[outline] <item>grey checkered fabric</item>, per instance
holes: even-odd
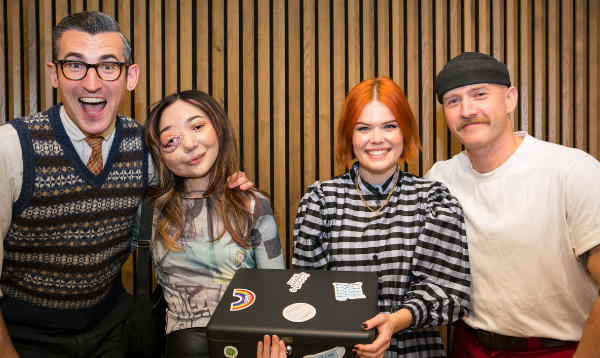
[[[355,186],[358,164],[349,172],[322,183],[317,181],[308,188],[299,206],[294,228],[294,250],[292,263],[294,268],[352,271],[372,271],[377,273],[379,281],[379,312],[389,314],[405,307],[411,311],[413,318],[411,327],[394,335],[389,349],[390,357],[435,357],[444,356],[444,350],[437,326],[447,325],[467,315],[470,307],[470,277],[463,209],[442,183],[428,181],[410,174],[399,171],[380,186],[372,185],[359,179],[359,187],[362,195],[369,205],[374,206],[384,201],[393,186],[395,176],[399,174],[398,183],[382,214],[376,217],[361,201]]]

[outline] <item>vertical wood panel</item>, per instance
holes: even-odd
[[[363,37],[362,47],[363,55],[363,75],[360,80],[362,80],[375,77],[375,59],[374,61],[375,53],[374,54],[375,47],[374,28],[375,24],[374,13],[374,0],[363,0],[363,5],[362,9],[363,13],[362,19],[363,23],[363,29],[362,33]]]
[[[84,11],[84,0],[71,0],[71,12],[69,13],[76,13]]]
[[[243,130],[244,134],[243,143],[243,150],[242,167],[249,180],[256,183],[257,179],[255,168],[255,139],[256,135],[255,130],[255,123],[256,119],[255,112],[256,105],[255,100],[255,86],[256,80],[254,75],[255,71],[254,32],[255,25],[254,20],[254,4],[248,1],[242,1],[243,10],[242,12],[243,30],[242,34],[243,68],[243,94],[239,94],[243,96]],[[241,144],[243,139],[240,139]]]
[[[301,33],[303,30],[299,14],[301,13],[303,5],[301,0],[289,0],[288,5],[288,89],[288,147],[289,151],[288,162],[289,198],[288,210],[289,214],[288,223],[289,227],[293,228],[294,222],[301,196],[306,188],[302,184],[302,166],[300,149],[301,147],[301,108],[303,100],[301,98],[301,79],[302,73],[300,57],[301,58],[302,45],[300,41]],[[293,239],[293,232],[289,232],[292,237],[288,237],[290,246]]]
[[[148,61],[146,52],[148,35],[146,31],[146,16],[147,10],[145,2],[139,2],[134,5],[134,22],[136,26],[133,31],[134,61],[139,67],[138,83],[134,92],[134,96],[135,100],[134,105],[135,119],[141,123],[145,122],[148,103],[147,99],[148,89]]]
[[[583,150],[587,150],[587,126],[585,122],[587,118],[587,68],[586,64],[587,56],[587,50],[586,46],[587,40],[587,0],[577,0],[575,4],[575,87],[575,141],[574,146],[579,149]],[[600,80],[600,78],[596,78],[595,81]]]
[[[472,52],[476,50],[475,34],[477,30],[475,27],[476,22],[475,5],[475,0],[463,0],[463,10],[464,16],[462,17],[464,26],[462,43],[463,41],[463,52]]]
[[[313,183],[316,179],[316,144],[315,140],[316,134],[316,120],[315,116],[316,112],[315,99],[316,92],[315,73],[316,62],[315,55],[315,0],[303,0],[303,52],[304,66],[303,71],[304,95],[303,100],[304,104],[303,113],[303,130],[304,136],[303,140],[304,150],[304,159],[303,163],[304,173],[304,185],[307,186]]]
[[[491,15],[490,0],[479,0],[478,4],[479,8],[478,17],[479,25],[477,30],[479,35],[478,46],[478,52],[485,53],[491,55],[491,27]]]
[[[325,181],[332,177],[331,164],[331,154],[333,149],[330,137],[331,132],[330,123],[331,114],[330,101],[330,80],[331,76],[330,61],[330,34],[329,21],[330,17],[329,8],[329,1],[318,1],[318,64],[318,95],[319,103],[318,108],[319,138],[318,142],[319,146],[319,150],[317,154],[319,167],[319,175],[317,179],[321,181]]]
[[[378,44],[378,50],[377,54],[378,58],[378,64],[377,62],[378,70],[377,77],[386,77],[393,78],[390,69],[389,57],[390,51],[390,29],[389,14],[391,9],[389,1],[377,0],[377,16],[376,23],[378,36],[374,39]]]
[[[492,0],[493,35],[492,38],[492,56],[502,62],[506,61],[505,60],[504,55],[504,29],[505,31],[504,23],[505,19],[504,14],[504,0]]]
[[[534,135],[537,139],[547,140],[546,131],[547,105],[546,107],[547,98],[546,94],[547,88],[547,76],[546,72],[547,56],[533,56],[534,61],[533,66],[535,70],[534,87],[534,118],[535,122]],[[535,45],[534,54],[545,54],[547,49],[546,42],[546,8],[544,0],[535,0],[534,9],[534,33]]]
[[[164,95],[167,96],[176,92],[177,92],[177,78],[179,75],[177,72],[177,58],[179,57],[177,51],[177,43],[179,40],[179,36],[177,36],[177,1],[165,1],[164,6],[165,18],[164,59],[165,57],[164,70],[165,91]]]
[[[235,132],[238,149],[240,146],[240,104],[239,99],[241,94],[240,87],[240,70],[239,41],[239,4],[238,0],[228,0],[227,3],[227,112]]]
[[[21,80],[21,49],[22,33],[19,22],[20,2],[16,0],[8,0],[7,6],[8,40],[8,70],[7,74],[8,80],[8,90],[7,94],[8,104],[8,119],[21,117],[22,113],[21,109],[22,105],[21,91],[22,87]]]
[[[128,1],[122,1],[119,7],[120,9],[118,19],[117,18],[121,31],[126,38],[131,40],[131,28],[130,9],[130,5]],[[132,112],[131,93],[127,91],[124,98],[123,103],[119,112],[127,116],[132,117]],[[112,10],[110,11],[114,14],[115,5],[113,1],[103,1],[103,7]],[[122,75],[126,75],[124,71]]]
[[[561,144],[572,148],[574,144],[573,137],[573,104],[574,92],[573,79],[574,75],[573,68],[574,70],[573,39],[573,2],[570,0],[562,0],[561,5],[561,54],[562,58],[561,87],[561,129],[562,133],[561,138]]]
[[[85,6],[87,11],[100,11],[100,7],[99,0],[85,0]],[[83,7],[84,1],[81,1],[81,7],[78,6],[76,12],[83,11]],[[112,17],[114,17],[114,13],[113,12]]]
[[[433,70],[434,66],[433,59],[433,10],[432,1],[421,2],[421,46],[422,50],[420,55],[422,72],[421,89],[421,117],[423,156],[422,168],[430,168],[434,163],[434,112],[435,105],[433,93],[433,81],[434,77]]]
[[[163,97],[162,88],[162,59],[161,55],[163,50],[161,41],[162,33],[162,22],[157,20],[162,18],[161,0],[150,0],[149,7],[150,17],[153,21],[149,21],[150,31],[149,35],[150,39],[149,49],[150,56],[147,60],[150,67],[149,87],[150,103],[148,104],[152,105],[159,101]]]
[[[25,111],[22,115],[29,115],[38,112],[37,107],[37,86],[38,82],[37,69],[37,47],[36,16],[37,11],[35,1],[32,0],[22,1],[23,9],[23,46],[25,47],[23,51],[24,77],[24,105]]]
[[[532,0],[521,0],[520,15],[520,32],[519,36],[520,40],[520,48],[517,50],[520,58],[519,66],[520,72],[520,86],[519,90],[520,102],[520,125],[518,128],[531,134],[533,134],[531,119],[533,119],[533,80],[532,57],[532,35],[531,31],[532,15]]]
[[[193,35],[192,20],[193,16],[192,5],[192,0],[180,0],[179,7],[179,16],[180,20],[179,29],[179,58],[180,70],[178,74],[179,78],[179,91],[189,90],[192,89],[193,74],[192,53],[192,43]],[[238,22],[236,18],[236,25]]]
[[[560,22],[559,1],[548,3],[548,20],[547,24],[548,28],[548,70],[547,74],[548,78],[548,135],[547,140],[554,143],[559,143],[560,139],[560,66],[561,62],[560,51],[560,33],[559,29]]]
[[[209,93],[209,73],[212,69],[209,68],[209,48],[210,44],[209,39],[209,18],[210,16],[208,8],[209,0],[199,0],[196,4],[197,8],[196,13],[196,48],[197,48],[196,55],[197,77],[197,89]]]
[[[69,0],[56,0],[55,4],[56,8],[55,19],[55,23],[58,24],[62,18],[68,15],[69,13],[68,9],[69,5]],[[62,102],[62,100],[58,92],[57,92],[56,96],[57,98],[57,102]]]
[[[56,0],[55,3],[56,8],[55,19],[55,23],[58,24],[62,18],[63,18],[69,14],[68,10],[69,4],[69,0]]]
[[[344,0],[333,0],[333,29],[334,33],[333,70],[334,82],[333,86],[334,106],[333,117],[334,129],[334,141],[332,145],[335,151],[335,146],[338,140],[338,136],[337,129],[342,106],[344,102],[346,93],[346,69],[345,65],[346,61],[346,54],[345,49],[347,45],[345,42],[346,31],[345,33],[345,17]],[[345,167],[335,160],[334,175],[338,175],[344,172]]]
[[[287,244],[286,199],[286,190],[285,181],[287,161],[286,156],[286,107],[285,96],[281,95],[285,92],[286,84],[285,77],[285,9],[283,1],[273,2],[273,98],[273,146],[278,149],[273,151],[273,165],[272,169],[274,172],[273,178],[274,182],[273,188],[274,212],[284,256],[287,249]]]
[[[111,17],[115,18],[115,0],[103,0],[102,3],[102,9],[98,9],[96,10],[101,11]],[[120,22],[125,19],[123,19],[122,15],[119,15],[119,17],[118,21],[122,31],[123,33],[123,24]],[[129,2],[128,1],[124,2],[122,0],[121,5],[122,6],[129,6]],[[91,10],[89,6],[89,2],[88,5],[88,10]],[[99,1],[97,6],[99,7]],[[128,39],[130,38],[126,35]]]
[[[461,11],[458,0],[450,0],[449,10],[448,8],[450,19],[449,39],[450,45],[450,59],[455,57],[464,51],[461,50]],[[454,156],[462,151],[462,145],[454,136],[450,136],[450,156]]]
[[[270,4],[268,0],[258,0],[258,75],[257,79],[258,83],[258,131],[257,136],[258,144],[258,170],[257,183],[259,188],[272,194],[271,191],[270,166],[271,138],[270,134],[271,130],[270,111],[271,104],[270,97],[271,90],[270,85],[271,68],[270,57],[270,30],[269,20],[270,10]]]
[[[447,61],[448,54],[447,50],[448,38],[448,32],[443,24],[446,24],[447,14],[447,2],[443,0],[436,0],[435,5],[435,30],[435,70],[434,77],[440,72]],[[436,137],[435,139],[436,151],[435,161],[449,159],[448,146],[448,131],[441,104],[439,102],[436,97],[435,101],[436,117]]]
[[[225,8],[224,7],[224,0],[213,0],[212,5],[212,87],[212,95],[223,108],[225,108],[225,40],[224,17]]]
[[[519,48],[518,37],[519,25],[518,4],[518,0],[507,0],[506,7],[506,64],[508,68],[511,83],[520,92],[518,53]],[[515,131],[518,130],[520,118],[518,106],[517,108],[511,115],[512,126]],[[521,93],[519,92],[519,103],[521,103],[523,99]]]
[[[409,104],[416,119],[421,132],[423,128],[419,120],[419,101],[421,97],[419,93],[419,55],[418,48],[419,41],[418,37],[419,29],[419,4],[418,0],[407,0],[406,14],[407,20],[406,24],[407,38],[407,72],[406,76],[407,80],[407,85],[405,90]],[[419,161],[415,158],[408,166],[408,171],[414,174],[419,174]]]
[[[56,0],[56,2],[55,23],[58,24],[62,18],[68,15],[69,15],[69,0]],[[56,96],[56,102],[62,102],[62,98],[60,98],[60,95],[57,91]]]
[[[405,91],[406,89],[404,83],[405,73],[404,66],[405,62],[404,58],[405,52],[405,48],[404,35],[405,31],[404,0],[398,0],[391,3],[392,9],[392,79]]]
[[[360,45],[361,47],[360,38],[360,2],[356,0],[349,0],[347,3],[348,10],[347,29],[347,46],[348,82],[347,87],[349,91],[361,81],[360,74]]]

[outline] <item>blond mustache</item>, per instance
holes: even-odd
[[[461,121],[461,122],[457,128],[457,131],[459,131],[463,129],[465,127],[471,124],[478,124],[480,123],[489,124],[492,122],[488,119],[480,118],[476,118],[472,119],[466,120]]]

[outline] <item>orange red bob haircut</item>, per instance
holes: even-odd
[[[336,160],[347,167],[351,167],[352,162],[355,157],[352,144],[352,138],[357,120],[365,105],[370,102],[376,100],[381,102],[387,106],[392,112],[395,117],[401,131],[404,142],[404,149],[400,158],[408,163],[417,156],[420,148],[419,132],[416,121],[404,93],[396,83],[390,79],[385,77],[376,78],[364,80],[352,89],[347,96],[342,109],[338,125],[338,139],[335,151]]]

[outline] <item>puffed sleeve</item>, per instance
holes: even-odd
[[[257,267],[260,268],[283,269],[284,265],[281,243],[272,209],[268,201],[264,196],[257,194],[257,198],[253,210],[258,210],[258,216],[251,231],[250,243],[253,249]]]
[[[403,299],[402,306],[395,309],[406,308],[411,311],[413,318],[411,328],[447,325],[467,315],[470,309],[470,287],[471,283],[464,218],[463,212],[458,202],[448,191],[444,185],[438,182],[432,182],[428,196],[425,213],[424,226],[419,237],[412,263],[412,271],[414,279]]]
[[[329,233],[330,225],[328,219],[326,203],[324,195],[321,187],[321,183],[317,181],[307,188],[307,190],[300,203],[294,225],[294,247],[292,264],[293,268],[321,269],[327,270],[329,261]]]

